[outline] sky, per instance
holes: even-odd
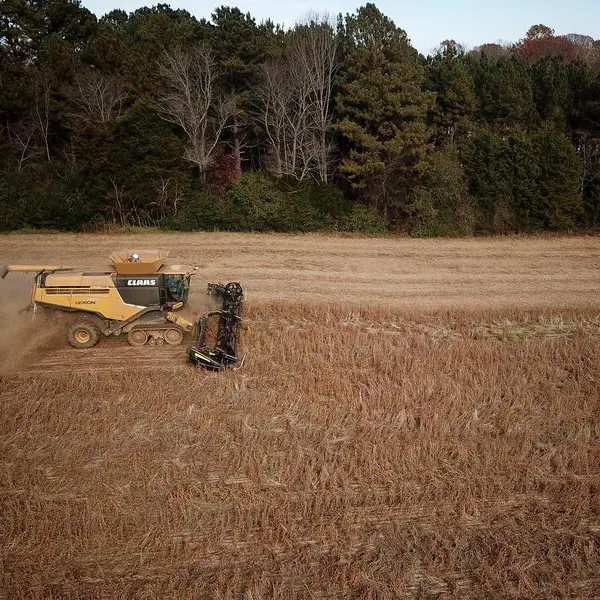
[[[431,53],[443,40],[453,39],[470,49],[483,43],[511,43],[523,38],[530,25],[541,23],[555,29],[557,35],[577,33],[591,36],[596,39],[600,39],[600,0],[493,0],[434,0],[422,1],[380,0],[374,2],[381,12],[393,20],[395,24],[406,31],[413,46],[425,54]],[[236,2],[196,0],[161,0],[172,7],[184,9],[199,18],[208,18],[216,6],[235,6],[244,12],[249,12],[258,21],[269,19],[288,28],[312,13],[328,14],[334,17],[339,13],[354,13],[358,7],[366,4],[367,0],[241,0]],[[99,17],[116,8],[131,12],[143,6],[152,6],[158,4],[160,0],[82,0],[81,4]]]

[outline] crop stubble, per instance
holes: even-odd
[[[10,260],[53,260],[90,264],[116,247],[167,246],[202,266],[194,292],[198,300],[203,281],[241,279],[249,290],[242,368],[215,375],[186,366],[183,348],[131,348],[117,338],[84,353],[66,347],[55,329],[40,332],[15,322],[2,333],[1,412],[0,597],[63,598],[365,598],[600,597],[600,400],[600,313],[598,309],[600,240],[596,238],[430,241],[206,234],[183,236],[1,236],[0,255]],[[31,342],[20,352],[14,343],[25,333]]]

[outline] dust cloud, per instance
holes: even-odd
[[[0,374],[4,374],[24,367],[34,361],[40,350],[45,350],[59,344],[62,330],[60,319],[49,319],[44,315],[37,312],[23,310],[29,305],[32,281],[30,276],[18,273],[11,273],[4,280],[0,280]]]
[[[5,279],[0,279],[0,313],[3,318],[0,327],[6,323],[7,317],[10,318],[10,314],[17,314],[19,310],[25,308],[29,303],[32,284],[32,279],[31,274],[17,273],[9,273]]]
[[[191,317],[197,318],[209,312],[221,309],[221,304],[219,300],[213,297],[208,295],[195,294],[189,298],[187,306],[183,310],[183,312]]]

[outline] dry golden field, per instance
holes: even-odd
[[[57,326],[41,328],[16,316],[16,308],[28,303],[27,277],[14,273],[0,283],[0,598],[222,599],[359,598],[369,599],[600,598],[600,237],[428,240],[224,234],[64,235],[0,235],[0,262],[56,262],[79,265],[99,264],[116,248],[161,247],[200,267],[191,305],[202,310],[205,282],[241,280],[248,294],[241,367],[217,375],[193,368],[185,363],[185,347],[130,348],[122,338],[106,339],[89,351],[72,350]]]

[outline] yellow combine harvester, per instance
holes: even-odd
[[[32,290],[30,308],[35,311],[39,307],[70,314],[72,318],[67,333],[68,342],[75,348],[89,348],[97,344],[101,336],[126,334],[128,342],[135,347],[150,344],[181,344],[186,334],[197,333],[197,344],[187,349],[190,362],[214,369],[220,369],[237,361],[236,352],[237,335],[244,295],[241,285],[236,282],[208,285],[208,293],[221,302],[221,309],[207,313],[196,324],[177,314],[188,302],[190,280],[199,267],[171,263],[167,258],[168,253],[158,250],[146,250],[135,252],[117,252],[110,255],[111,266],[85,269],[55,265],[8,265],[1,268],[0,275],[3,279],[10,272],[36,272]],[[216,319],[216,343],[212,346],[206,346],[205,339],[210,324]]]

